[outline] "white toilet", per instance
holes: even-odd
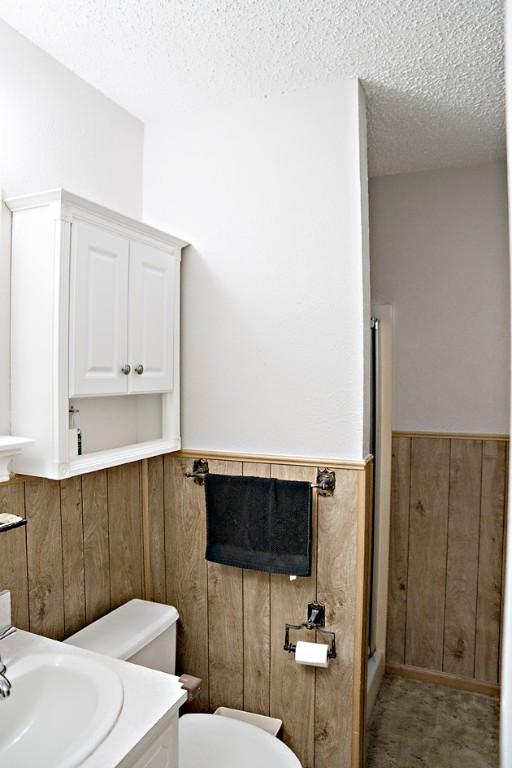
[[[175,672],[177,610],[170,606],[134,599],[69,637],[65,642],[97,653],[124,660],[171,674]],[[275,768],[301,768],[301,764],[293,752],[279,740],[262,729],[248,723],[218,715],[202,714],[189,714],[180,718],[179,738],[180,768],[261,768],[266,765]]]

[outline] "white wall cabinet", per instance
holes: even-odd
[[[12,430],[35,441],[15,463],[16,472],[52,478],[62,478],[179,449],[180,445],[179,412],[179,317],[181,252],[186,243],[170,235],[61,190],[5,201],[12,214],[11,352]],[[69,406],[80,409],[83,453],[77,457],[69,447]]]

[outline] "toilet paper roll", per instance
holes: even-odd
[[[296,645],[295,660],[298,664],[313,666],[327,668],[329,663],[328,654],[329,645],[303,641],[298,641]]]

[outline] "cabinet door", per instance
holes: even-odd
[[[129,386],[131,392],[167,392],[173,390],[174,344],[175,311],[177,307],[177,300],[179,260],[176,256],[140,242],[132,241],[130,245],[130,284],[129,337],[130,363],[132,367]]]
[[[128,362],[128,290],[129,240],[100,227],[77,221],[72,224],[71,253],[70,359],[70,396],[87,395],[122,394],[127,393],[129,376],[121,370]]]

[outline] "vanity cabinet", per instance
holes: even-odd
[[[180,261],[186,243],[166,233],[62,190],[5,201],[12,214],[11,350],[12,430],[35,440],[28,450],[15,460],[15,472],[58,479],[180,449],[179,402]],[[75,432],[70,430],[70,410],[80,415],[81,455]]]
[[[175,712],[170,715],[165,716],[161,722],[155,726],[128,756],[119,764],[118,768],[179,768],[179,733],[178,716]]]
[[[142,745],[144,749],[143,754],[136,759],[131,755],[120,764],[119,768],[178,768],[179,762],[178,758],[179,754],[179,733],[178,718],[177,714],[173,714],[172,719],[166,718],[165,730],[161,730],[159,734],[154,737],[152,732],[139,746],[139,750]],[[153,731],[158,732],[156,727]]]

